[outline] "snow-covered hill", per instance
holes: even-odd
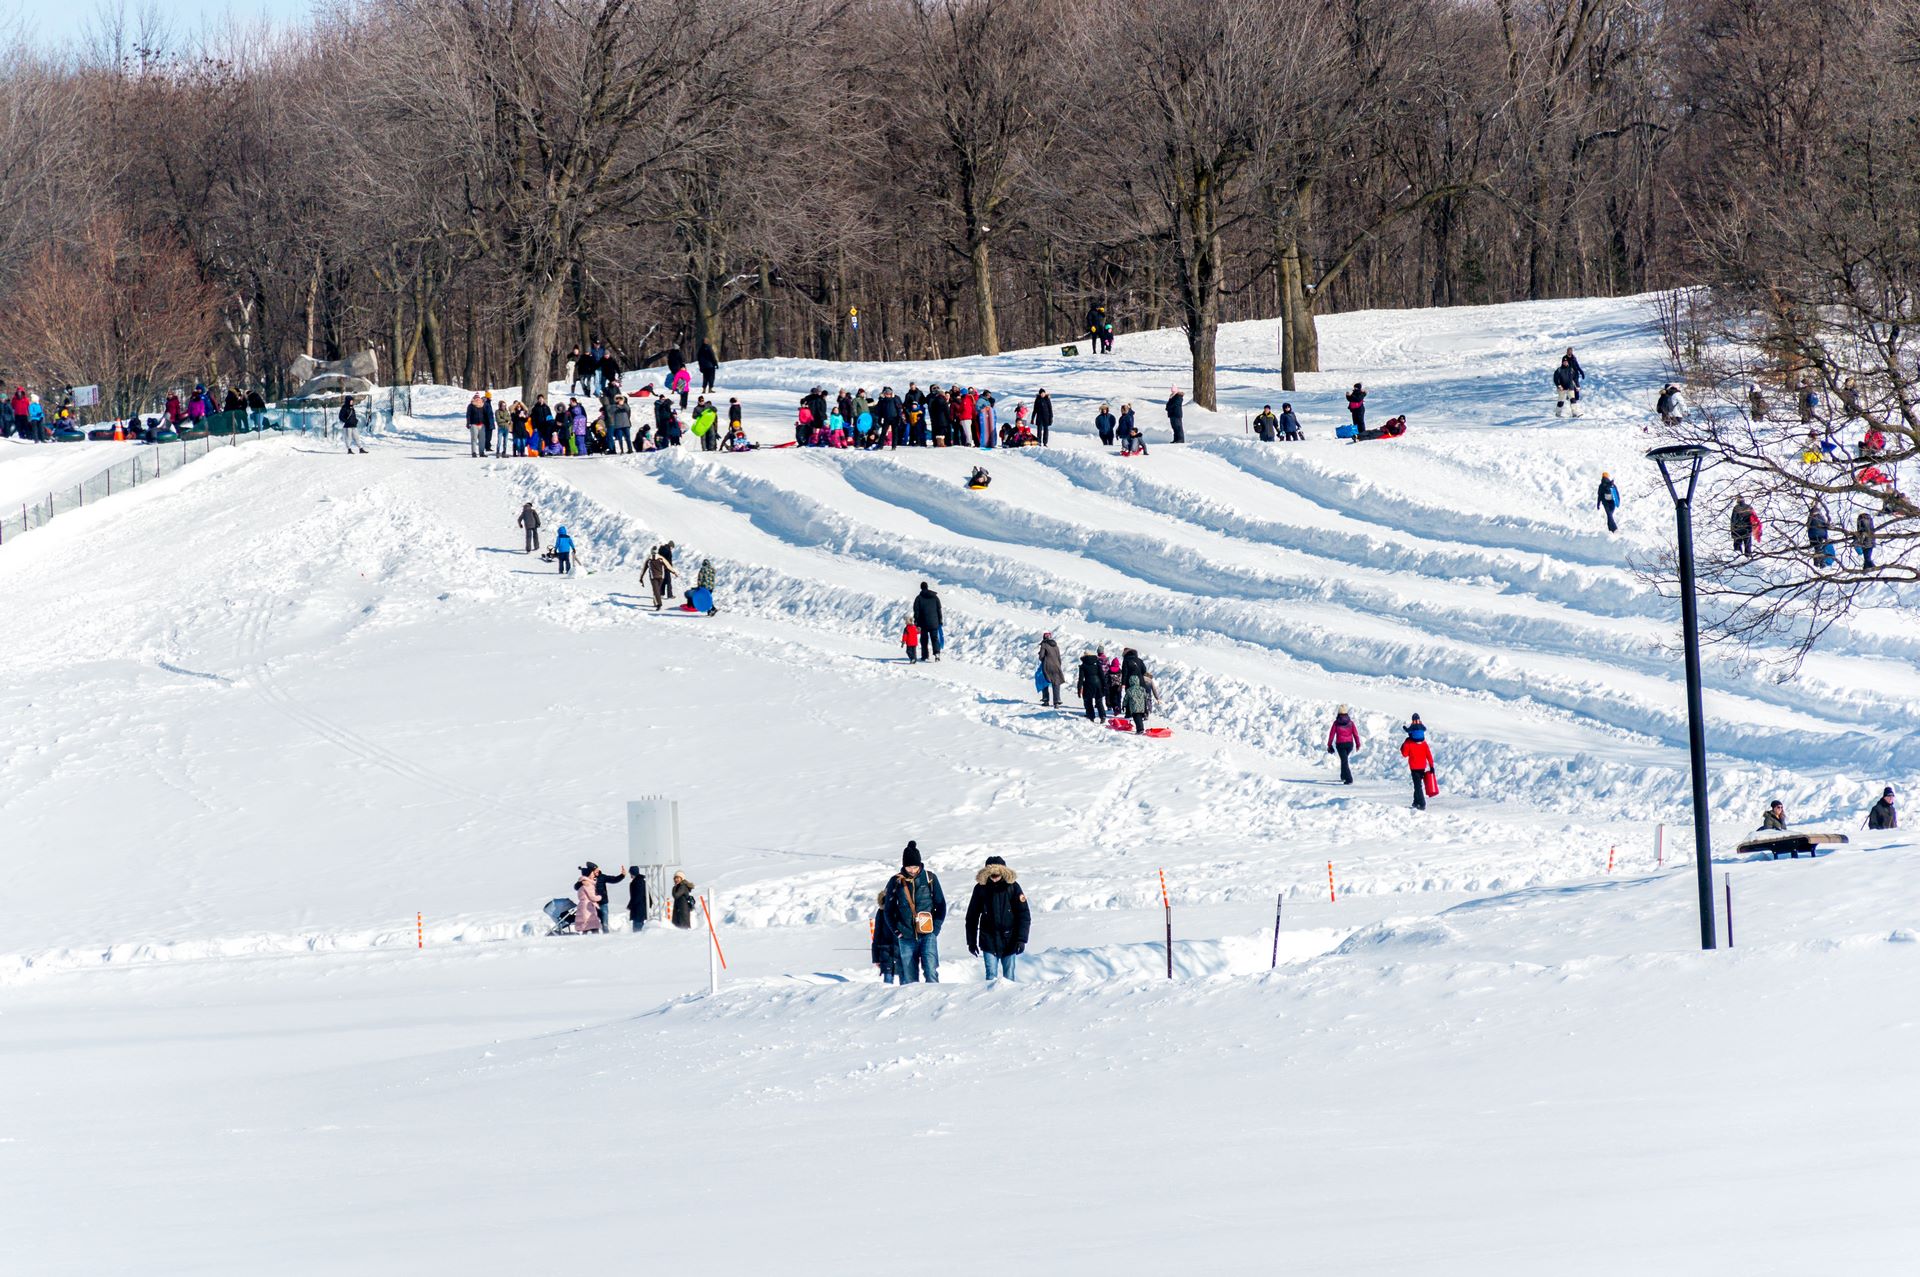
[[[1892,600],[1839,629],[1794,679],[1745,653],[1709,657],[1716,841],[1735,878],[1738,951],[1696,955],[1676,611],[1632,572],[1674,535],[1643,431],[1664,368],[1649,306],[1633,300],[1347,315],[1324,322],[1327,369],[1293,397],[1309,441],[1261,445],[1244,418],[1281,399],[1272,323],[1232,325],[1222,337],[1222,412],[1188,411],[1189,446],[1168,447],[1159,403],[1184,376],[1178,333],[1125,334],[1104,359],[1040,351],[916,366],[753,361],[721,370],[763,444],[790,437],[791,404],[806,388],[972,382],[1012,403],[1045,386],[1059,416],[1050,450],[706,454],[497,462],[467,456],[458,389],[421,390],[406,429],[352,458],[305,439],[239,449],[54,523],[0,550],[0,783],[0,1176],[31,1271],[494,1270],[578,1253],[714,1273],[873,1271],[896,1261],[889,1221],[920,1221],[902,1260],[926,1271],[1170,1272],[1291,1260],[1311,1271],[1847,1270],[1912,1252],[1913,1026],[1888,1011],[1913,983],[1920,874],[1902,835],[1866,835],[1821,861],[1731,866],[1731,846],[1776,795],[1798,820],[1852,829],[1883,783],[1909,788],[1920,625]],[[1021,988],[979,988],[953,919],[942,988],[880,988],[864,960],[869,905],[911,836],[957,900],[987,853],[1013,861],[1038,914]],[[682,801],[690,877],[716,893],[733,970],[707,999],[702,935],[547,940],[537,911],[585,859],[622,860],[624,800],[658,792]],[[1032,651],[1045,630],[1065,648],[1136,646],[1156,671],[1175,737],[1144,742],[1036,703]],[[665,538],[719,568],[721,616],[654,615],[636,569]],[[921,579],[946,600],[947,659],[908,668],[894,642]],[[1417,711],[1431,728],[1444,792],[1428,813],[1411,812],[1397,726]],[[567,580],[518,550],[524,500],[578,539],[585,572]],[[1153,451],[1125,460],[1097,447],[1089,423],[1100,402],[1134,402]],[[1331,438],[1355,378],[1376,417],[1408,413],[1406,438],[1351,446]],[[1337,785],[1322,744],[1336,703],[1361,720],[1360,784]],[[1570,344],[1591,375],[1584,418],[1554,420],[1547,375]],[[1157,870],[1175,903],[1180,980],[1163,977]],[[1617,537],[1592,506],[1602,470],[1626,496]],[[970,494],[960,478],[984,461],[994,485]],[[9,446],[0,470],[52,464]]]

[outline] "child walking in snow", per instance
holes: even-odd
[[[910,618],[905,627],[900,640],[906,651],[906,657],[910,663],[917,663],[917,652],[920,642],[920,632],[918,627]]]

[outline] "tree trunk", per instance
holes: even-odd
[[[1188,338],[1192,365],[1191,402],[1211,410],[1217,410],[1216,350],[1222,279],[1221,272],[1217,189],[1204,175],[1189,196],[1181,243],[1177,244],[1183,326]]]
[[[531,406],[537,396],[548,393],[549,376],[558,334],[560,305],[566,289],[566,277],[558,272],[531,280],[526,310],[521,314],[517,339],[522,402]]]
[[[985,235],[970,230],[970,257],[978,319],[979,344],[983,355],[998,355],[1000,351],[994,304],[988,245]]]
[[[761,262],[758,271],[759,357],[765,359],[776,358],[775,318],[773,282],[771,269],[767,263]]]

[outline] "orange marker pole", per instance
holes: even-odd
[[[416,929],[417,949],[424,949],[424,938],[422,914],[418,912],[416,914]]]
[[[712,916],[707,904],[707,900],[704,894],[701,898],[702,910],[707,922],[714,949],[719,958],[721,968],[726,969],[727,965],[724,957],[724,953],[718,940]]]
[[[1167,972],[1169,980],[1174,977],[1173,954],[1173,936],[1171,922],[1171,908],[1164,875],[1164,868],[1158,870],[1165,914],[1166,948]]]
[[[1329,861],[1327,864],[1329,887],[1329,893],[1330,903],[1337,903],[1337,897],[1335,892],[1334,875],[1332,863]]]
[[[1614,870],[1616,847],[1610,846],[1607,872],[1611,874]]]

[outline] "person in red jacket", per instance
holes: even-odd
[[[1426,730],[1418,714],[1414,714],[1406,728],[1407,738],[1402,744],[1400,752],[1407,760],[1410,768],[1413,786],[1413,808],[1425,811],[1427,804],[1427,778],[1434,769],[1433,755],[1426,741]]]

